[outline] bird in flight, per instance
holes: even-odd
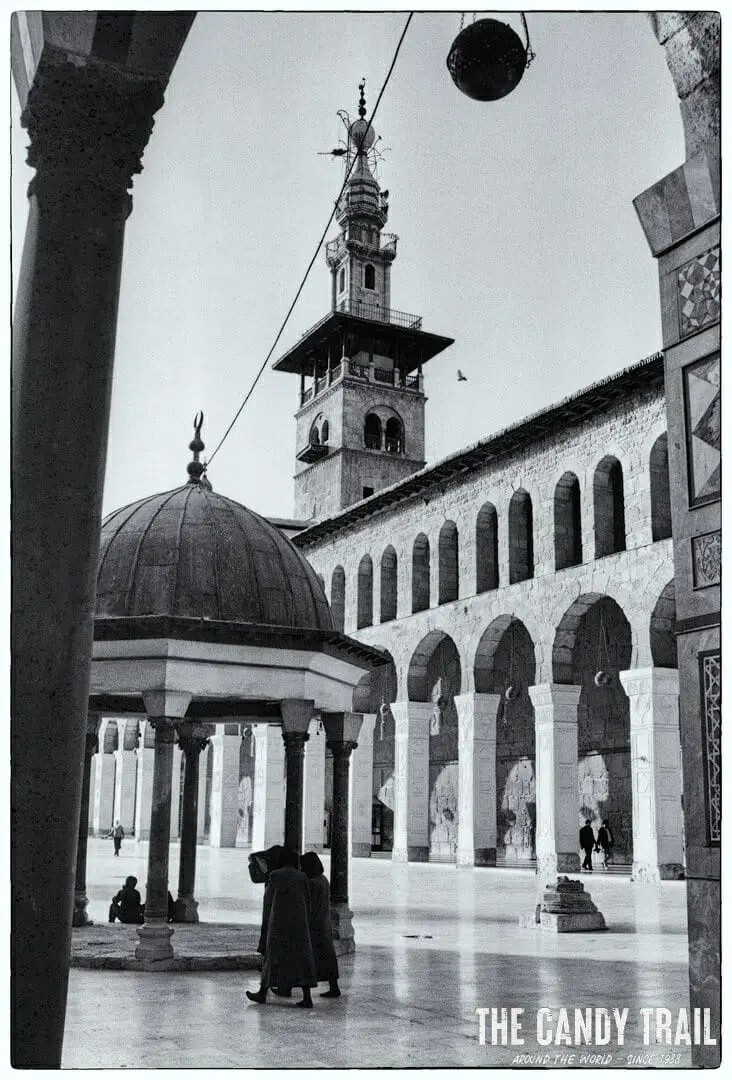
[[[460,381],[467,381],[467,378],[458,367],[457,372],[457,380]]]

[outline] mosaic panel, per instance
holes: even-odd
[[[721,655],[718,651],[699,654],[702,706],[707,815],[707,828],[709,843],[719,844],[721,836]]]
[[[720,358],[717,354],[689,365],[683,369],[688,469],[689,477],[689,498],[691,506],[717,499],[721,493],[721,410],[720,387]]]
[[[697,536],[692,538],[692,552],[693,580],[694,588],[703,588],[720,584],[721,576],[721,531],[717,531]]]
[[[677,271],[678,281],[680,336],[684,337],[719,319],[721,307],[720,299],[721,284],[720,249],[716,246],[683,266]]]

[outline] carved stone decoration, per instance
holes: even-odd
[[[692,554],[693,582],[694,588],[703,588],[721,584],[721,530],[693,537],[691,541]]]
[[[545,886],[539,905],[534,913],[519,918],[519,925],[526,928],[535,928],[556,933],[592,931],[607,929],[604,918],[585,890],[582,882],[563,875],[556,878],[555,884]]]
[[[691,507],[719,499],[721,492],[721,438],[720,355],[716,354],[693,363],[683,369],[687,450],[689,482],[689,503]]]
[[[680,267],[677,273],[680,336],[685,337],[709,324],[719,321],[721,314],[721,274],[720,247],[717,245]]]
[[[718,651],[703,653],[699,655],[703,726],[703,759],[705,763],[707,830],[710,844],[719,844],[721,838],[721,655]]]

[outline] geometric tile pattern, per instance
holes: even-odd
[[[708,324],[719,320],[721,307],[721,280],[720,247],[716,246],[702,255],[695,258],[678,270],[678,280],[680,335],[684,337]]]
[[[707,818],[709,843],[719,843],[721,838],[721,654],[717,652],[700,654],[701,673],[704,750],[706,776]]]
[[[694,588],[703,588],[719,584],[721,579],[721,530],[710,533],[692,537],[693,576],[693,582]]]
[[[720,358],[718,354],[687,366],[684,370],[684,384],[686,411],[686,428],[691,506],[719,497],[721,492],[721,419],[720,376]]]

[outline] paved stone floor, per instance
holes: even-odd
[[[352,905],[358,943],[357,955],[340,959],[344,995],[339,1001],[317,1001],[310,1013],[294,1007],[294,1001],[276,1000],[264,1007],[247,1004],[243,990],[257,985],[254,972],[143,973],[75,969],[71,971],[63,1065],[67,1067],[467,1066],[512,1064],[517,1054],[566,1052],[566,1046],[539,1048],[532,1036],[536,1008],[628,1008],[630,1012],[623,1048],[577,1047],[575,1065],[584,1064],[582,1054],[611,1053],[610,1065],[643,1064],[690,1065],[690,1051],[642,1045],[640,1006],[688,1007],[685,883],[639,886],[618,875],[582,877],[610,927],[604,934],[556,935],[518,928],[517,916],[534,908],[537,882],[532,872],[506,869],[456,870],[453,866],[425,864],[397,866],[383,859],[356,860],[352,863]],[[250,883],[244,850],[199,850],[199,900],[202,920],[257,925],[263,888]],[[90,841],[88,878],[91,917],[104,922],[110,898],[127,874],[136,874],[144,887],[146,846],[125,841],[120,858],[112,856],[111,841]],[[523,1007],[525,1045],[517,1048],[479,1045],[476,1007]],[[177,847],[171,847],[171,883],[177,881]]]

